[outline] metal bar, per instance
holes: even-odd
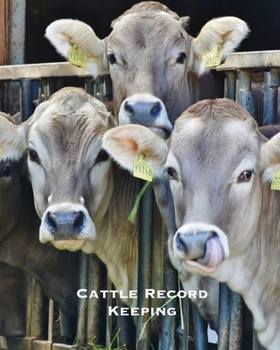
[[[154,197],[152,188],[150,185],[144,194],[140,204],[139,223],[139,236],[138,241],[139,246],[138,279],[138,307],[141,308],[145,307],[150,308],[151,303],[150,298],[145,298],[145,288],[150,288],[151,284],[151,272],[152,250],[152,236],[153,222],[152,218],[153,204]],[[139,316],[137,324],[137,333],[136,350],[150,350],[150,322],[148,322],[144,328],[145,321],[146,323],[150,315],[146,314],[143,316]],[[139,339],[140,334],[141,338]]]
[[[224,96],[230,99],[235,100],[236,98],[236,72],[234,71],[230,71],[225,73],[225,89]]]
[[[242,346],[243,324],[243,301],[242,297],[238,294],[236,293],[231,291],[230,294],[230,306],[231,310],[230,319],[230,327],[229,342],[230,346],[229,349],[234,350],[242,350]]]
[[[89,340],[93,338],[95,339],[96,343],[101,344],[106,341],[104,334],[102,338],[101,330],[106,328],[106,321],[104,313],[102,309],[102,304],[103,298],[94,298],[89,300],[88,308],[87,323],[87,339]],[[95,255],[91,255],[89,259],[88,276],[88,290],[95,290],[99,295],[99,291],[104,288],[102,288],[102,278],[106,278],[106,271],[104,271],[104,267],[99,259]]]
[[[275,68],[280,67],[280,50],[266,50],[268,51],[263,51],[243,52],[233,53],[227,56],[226,60],[223,64],[216,68],[219,71],[233,70],[244,69],[267,69],[268,67]]]
[[[168,236],[166,233],[166,230],[162,230],[163,238],[163,242],[161,247],[164,247],[164,274],[163,278],[164,284],[163,290],[175,290],[178,283],[177,272],[171,265],[170,260],[168,253],[168,246],[164,243],[167,242]],[[160,344],[159,349],[163,350],[176,349],[175,339],[176,325],[176,321],[174,317],[169,316],[162,318],[162,331],[160,339]],[[186,328],[183,331],[183,341],[184,345],[183,349],[188,350],[184,341],[185,338],[188,337],[188,315],[188,309],[186,306],[186,311],[184,307],[184,314],[185,324]],[[177,304],[177,300],[175,299],[168,303],[165,309],[172,308],[176,308]]]
[[[91,75],[86,69],[77,67],[72,65],[67,62],[63,62],[61,63],[50,63],[34,64],[8,65],[0,67],[0,80],[8,81],[11,80],[32,79],[36,79],[58,77],[90,77]]]
[[[0,111],[5,111],[5,83],[0,83]]]
[[[278,90],[280,79],[280,70],[278,69],[272,69],[268,72],[265,72],[264,76],[265,84],[264,101],[264,105],[263,124],[265,125],[272,124],[276,124],[277,122],[277,106]]]
[[[34,110],[33,103],[32,86],[32,82],[29,80],[21,80],[20,83],[20,108],[22,116],[22,121],[24,121],[28,119],[32,114]]]
[[[54,313],[54,303],[52,299],[49,299],[49,306],[48,323],[48,341],[52,341],[53,337],[53,329]]]
[[[220,283],[219,294],[219,336],[218,334],[219,342],[218,349],[221,350],[228,350],[229,348],[229,336],[230,314],[230,309],[229,304],[230,306],[229,290],[226,284],[224,283]]]
[[[32,298],[31,300],[32,304],[31,325],[31,334],[29,334],[33,337],[38,338],[42,337],[43,331],[43,293],[41,288],[37,282],[33,279],[32,280]]]
[[[238,103],[246,109],[247,109],[250,114],[254,117],[255,115],[254,105],[253,101],[253,97],[251,87],[252,78],[251,77],[251,73],[247,71],[238,71],[237,74],[237,88],[236,99]]]
[[[197,309],[195,305],[192,304],[193,317],[194,323],[194,335],[196,347],[196,350],[207,350],[208,346],[207,333],[207,324],[202,318]]]
[[[87,319],[88,299],[86,298],[80,298],[78,304],[78,317],[77,332],[76,341],[79,346],[83,346],[86,345],[87,337],[86,331],[87,329],[86,322],[87,324]],[[82,252],[80,252],[80,258],[79,275],[80,279],[79,284],[79,289],[88,289],[88,274],[89,256]]]

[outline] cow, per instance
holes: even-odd
[[[128,296],[128,291],[137,289],[137,264],[138,260],[137,239],[137,226],[130,222],[128,218],[139,190],[139,182],[124,171],[118,171],[105,151],[101,149],[102,136],[106,130],[116,125],[115,120],[102,103],[79,88],[64,88],[55,93],[49,100],[40,104],[27,122],[17,126],[7,122],[6,118],[0,118],[0,140],[2,144],[6,141],[1,135],[6,135],[6,140],[12,140],[17,149],[27,150],[28,165],[38,219],[36,223],[37,235],[42,243],[51,242],[53,246],[40,244],[43,249],[55,250],[58,256],[65,254],[67,258],[71,253],[58,251],[66,248],[72,252],[81,250],[87,253],[94,253],[106,264],[109,276],[117,289],[123,292],[123,296]],[[125,302],[129,304],[136,301],[132,299],[123,298]],[[22,234],[23,239],[29,240]]]
[[[38,237],[40,221],[35,210],[32,189],[26,173],[25,148],[18,141],[22,139],[23,131],[25,127],[25,122],[19,126],[15,124],[12,118],[1,113],[0,117],[1,121],[0,134],[0,169],[0,261],[21,269],[31,275],[41,286],[45,295],[57,302],[63,313],[69,321],[69,327],[66,335],[73,335],[76,327],[75,321],[77,312],[77,300],[76,293],[78,286],[78,256],[69,252],[60,252],[50,245],[43,245],[39,242]],[[18,131],[21,135],[19,140],[14,137]]]
[[[279,348],[280,334],[279,330],[280,310],[277,302],[280,296],[278,279],[279,265],[278,247],[280,242],[279,221],[280,196],[279,191],[279,165],[280,133],[268,140],[259,132],[257,124],[247,111],[235,102],[227,99],[202,100],[188,109],[176,121],[165,165],[165,171],[169,176],[172,196],[174,202],[177,230],[175,235],[169,237],[169,252],[172,263],[178,269],[183,286],[190,273],[211,277],[221,282],[226,282],[231,289],[241,294],[246,304],[253,314],[254,326],[261,344],[268,350],[275,350]],[[125,167],[131,169],[132,162],[142,150],[139,146],[143,137],[152,147],[146,147],[145,152],[150,155],[147,160],[157,173],[164,171],[162,167],[159,171],[161,161],[153,153],[155,135],[141,126],[130,125],[125,127],[119,127],[106,133],[104,137],[104,148]],[[127,156],[125,166],[118,155],[125,151]]]
[[[189,17],[180,17],[164,5],[158,2],[149,1],[136,4],[122,15],[112,22],[112,31],[109,36],[102,40],[97,37],[91,27],[84,23],[77,20],[63,19],[55,21],[46,28],[46,37],[54,46],[60,54],[74,64],[86,66],[94,77],[110,73],[113,85],[113,94],[115,113],[118,117],[119,124],[126,124],[131,123],[144,125],[162,137],[167,138],[171,133],[175,119],[189,106],[200,99],[217,97],[223,94],[222,87],[209,71],[209,67],[213,58],[217,58],[217,64],[236,48],[249,32],[247,24],[243,21],[235,17],[223,17],[214,19],[205,24],[196,38],[191,37],[187,32]]]

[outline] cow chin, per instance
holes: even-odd
[[[68,240],[54,241],[50,242],[54,245],[54,247],[60,250],[68,250],[72,252],[73,252],[77,251],[81,249],[83,250],[83,246],[85,245],[86,241],[85,239],[80,239],[78,240]]]

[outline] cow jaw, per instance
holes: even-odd
[[[119,125],[130,124],[139,124],[148,127],[149,129],[160,137],[165,139],[169,137],[172,131],[173,127],[169,119],[167,114],[166,109],[162,101],[156,97],[148,93],[144,94],[135,94],[124,100],[121,105],[118,118],[119,118]]]
[[[217,227],[213,225],[209,225],[205,223],[192,223],[181,226],[176,233],[173,240],[173,251],[171,252],[175,259],[179,261],[179,267],[183,262],[183,268],[190,272],[198,272],[204,274],[210,274],[216,270],[220,263],[222,263],[225,258],[229,256],[229,251],[228,240],[225,233]]]

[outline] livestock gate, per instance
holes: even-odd
[[[47,329],[43,329],[42,292],[34,280],[27,276],[28,296],[26,302],[26,336],[15,350],[70,349],[97,349],[87,345],[93,338],[97,343],[109,346],[116,329],[122,329],[117,335],[122,343],[134,344],[129,348],[140,350],[151,350],[151,322],[147,322],[149,315],[139,316],[136,323],[136,328],[124,318],[119,317],[115,320],[107,315],[107,305],[111,305],[112,300],[108,297],[105,305],[102,299],[79,299],[78,305],[77,330],[76,334],[69,334],[66,321],[61,317],[58,322],[54,322],[54,313],[55,305],[49,299],[48,324]],[[55,91],[69,83],[69,78],[75,77],[79,85],[84,87],[86,91],[103,101],[108,101],[112,99],[111,81],[107,76],[93,80],[86,70],[72,66],[67,63],[51,63],[49,64],[35,64],[0,67],[0,110],[8,112],[7,99],[8,94],[19,91],[19,103],[23,121],[27,119],[34,111],[34,101],[41,102],[45,100]],[[229,349],[240,350],[251,350],[242,346],[243,325],[248,313],[240,296],[230,291],[225,284],[220,284],[218,344],[209,344],[207,338],[207,327],[196,310],[186,299],[182,307],[185,326],[184,332],[180,331],[181,321],[179,316],[166,316],[161,318],[158,334],[158,350],[195,349],[199,350],[214,349],[225,350]],[[263,51],[231,54],[217,70],[225,72],[225,96],[238,101],[244,107],[255,117],[255,105],[253,99],[254,84],[260,84],[263,101],[262,119],[258,116],[259,125],[277,123],[278,89],[280,80],[280,51]],[[154,202],[152,189],[148,188],[141,200],[139,215],[140,228],[139,247],[138,307],[150,307],[150,300],[144,298],[144,289],[151,288],[152,255],[158,254],[157,262],[162,265],[162,285],[164,290],[173,290],[179,288],[177,274],[170,264],[166,245],[167,237],[163,228],[160,241],[154,242],[152,233],[153,219],[152,215]],[[107,278],[105,268],[96,256],[80,253],[79,288],[99,291],[107,284],[107,289],[113,288]],[[252,337],[252,350],[261,350],[254,331]],[[0,337],[0,349],[6,349],[5,337]],[[166,307],[179,307],[177,300],[172,300]],[[163,300],[162,305],[168,301]],[[67,342],[65,335],[69,336]],[[115,344],[111,349],[116,349]]]

